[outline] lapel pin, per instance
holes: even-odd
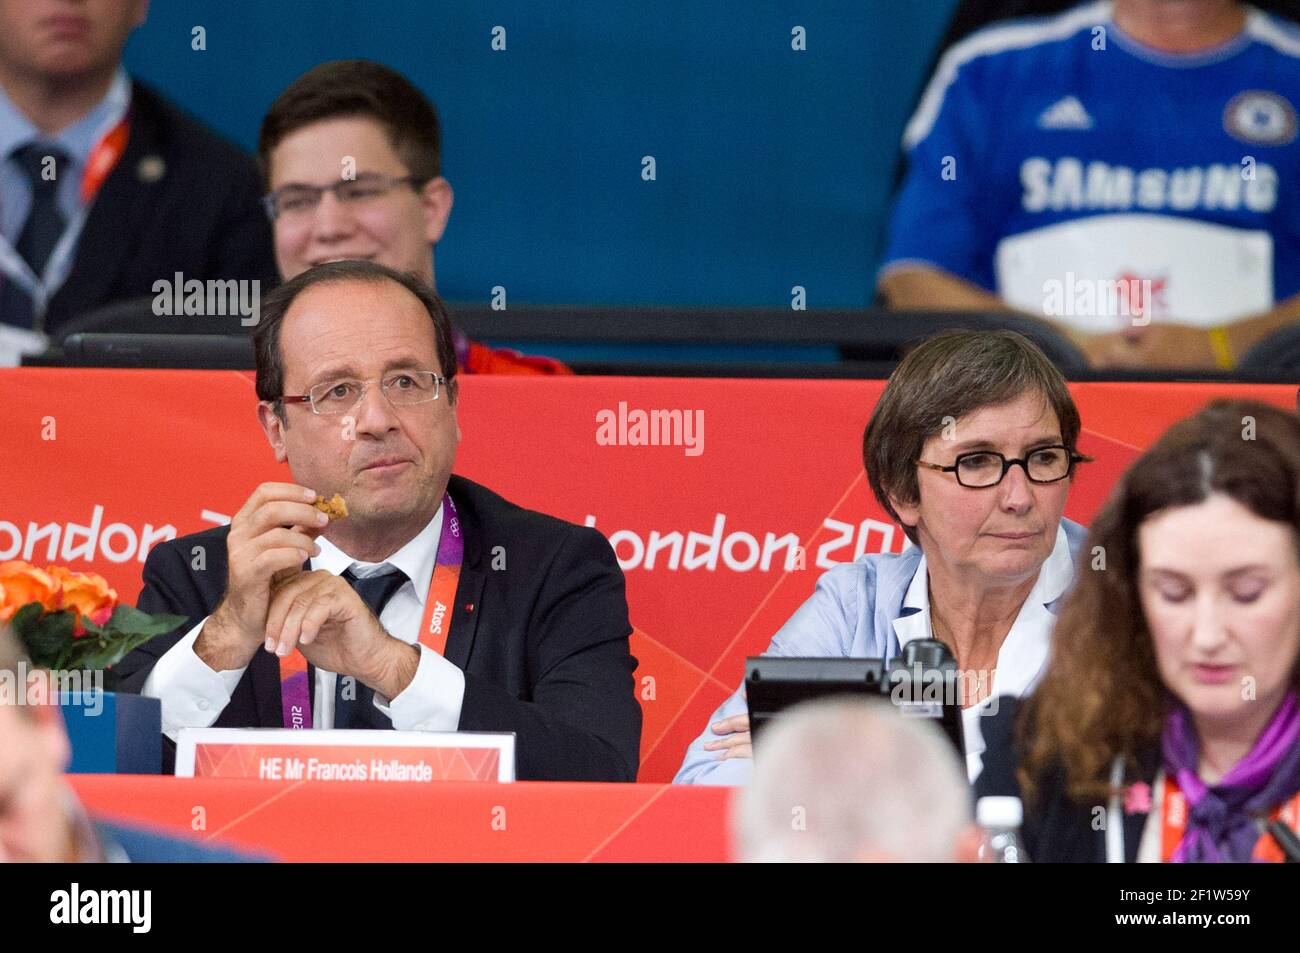
[[[164,175],[166,170],[165,160],[160,156],[153,153],[142,158],[137,165],[137,177],[141,182],[148,183],[158,182]]]
[[[1151,792],[1149,786],[1143,782],[1137,782],[1129,787],[1125,794],[1124,803],[1124,810],[1125,814],[1144,813],[1149,813],[1151,809]]]

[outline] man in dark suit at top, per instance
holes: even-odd
[[[259,204],[259,178],[253,161],[125,73],[120,58],[129,34],[146,19],[148,0],[0,0],[0,287],[0,333],[35,342],[34,331],[54,336],[78,315],[120,300],[155,296],[155,282],[182,280],[261,281],[268,290],[276,280],[270,229]]]
[[[451,475],[460,434],[456,416],[456,367],[450,322],[438,298],[419,280],[372,262],[344,261],[319,265],[286,283],[265,301],[255,339],[259,419],[278,461],[287,461],[296,483],[265,483],[255,489],[229,526],[174,540],[152,550],[145,564],[140,609],[184,614],[189,621],[174,633],[149,642],[119,663],[123,688],[161,699],[166,752],[182,727],[293,727],[309,713],[313,728],[354,727],[515,732],[519,779],[633,781],[638,767],[641,714],[634,693],[624,581],[610,545],[599,533],[515,506],[480,485]],[[341,494],[349,515],[332,520],[313,507],[313,500]],[[295,650],[311,664],[305,678],[294,675]]]

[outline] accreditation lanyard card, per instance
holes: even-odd
[[[514,733],[476,732],[425,732],[358,729],[312,730],[249,728],[185,728],[178,733],[175,776],[180,777],[233,778],[285,781],[379,782],[412,784],[457,781],[508,782],[515,780],[515,737]]]

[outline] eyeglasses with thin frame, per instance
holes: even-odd
[[[288,403],[307,403],[315,415],[330,416],[348,413],[359,405],[372,381],[360,381],[353,379],[338,379],[315,385],[304,395],[283,395],[277,400]],[[434,372],[423,370],[403,370],[390,373],[380,380],[381,390],[393,406],[411,406],[438,400],[440,388],[447,385],[446,378]]]
[[[400,185],[408,184],[417,188],[425,183],[420,177],[411,175],[396,177],[375,173],[365,173],[353,179],[343,179],[328,186],[317,186],[296,184],[284,186],[262,197],[261,201],[269,217],[273,220],[283,217],[299,217],[313,213],[318,206],[324,193],[333,192],[340,203],[356,205],[385,196]]]
[[[1071,476],[1075,465],[1081,462],[1091,462],[1092,458],[1082,455],[1063,445],[1050,445],[1034,449],[1021,458],[1009,458],[995,451],[980,450],[959,454],[952,465],[945,466],[920,460],[915,461],[917,466],[955,475],[959,484],[968,488],[986,488],[998,485],[1012,466],[1019,465],[1024,471],[1029,481],[1038,484],[1054,483]]]

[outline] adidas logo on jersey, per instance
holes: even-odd
[[[1037,120],[1039,128],[1047,130],[1082,129],[1093,129],[1094,121],[1076,96],[1066,96],[1044,111]]]

